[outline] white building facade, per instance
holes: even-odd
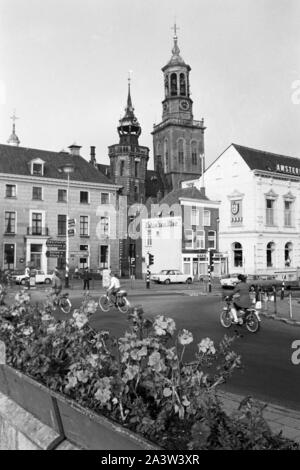
[[[293,276],[300,264],[300,159],[275,154],[231,144],[204,173],[206,193],[209,198],[220,201],[220,216],[219,237],[220,251],[227,257],[228,269],[229,273],[263,274],[275,274],[280,277],[284,275],[288,278]],[[204,180],[195,180],[183,183],[183,187],[195,186],[199,189]]]

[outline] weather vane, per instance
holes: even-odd
[[[12,121],[13,119],[13,124],[15,124],[15,121],[20,118],[16,116],[16,110],[14,110],[13,115],[14,116],[11,116]]]
[[[173,30],[174,30],[174,37],[178,38],[177,37],[177,30],[181,29],[177,26],[176,21],[176,17],[174,21],[174,26],[170,28]]]

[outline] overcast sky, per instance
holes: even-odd
[[[183,59],[191,66],[190,80],[195,120],[204,119],[207,127],[205,141],[207,163],[212,162],[231,142],[287,155],[300,156],[300,99],[292,99],[300,85],[300,0],[59,0],[0,0],[0,142],[5,144],[11,132],[11,118],[14,108],[20,118],[16,124],[21,146],[59,151],[75,142],[82,146],[82,155],[89,159],[89,147],[95,144],[98,163],[108,163],[107,146],[118,143],[117,126],[126,104],[128,70],[132,70],[132,97],[136,115],[142,127],[140,144],[150,147],[150,169],[153,165],[151,132],[154,124],[161,121],[163,92],[163,77],[161,69],[171,58],[174,17],[178,25],[178,42]]]

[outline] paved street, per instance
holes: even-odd
[[[243,371],[237,371],[225,388],[229,391],[244,394],[251,394],[257,398],[292,408],[300,410],[300,366],[293,365],[291,361],[291,344],[296,339],[300,339],[300,328],[287,325],[268,319],[262,318],[261,331],[257,334],[249,334],[245,328],[238,327],[238,331],[244,336],[237,339],[234,348],[241,354],[244,367]],[[228,330],[223,329],[219,322],[219,312],[223,305],[221,299],[216,296],[190,296],[175,292],[164,293],[164,295],[159,293],[136,294],[130,298],[133,305],[140,304],[149,317],[153,317],[158,314],[170,315],[176,321],[177,327],[189,329],[194,334],[195,344],[204,337],[208,336],[218,342]],[[122,335],[127,325],[126,316],[114,309],[106,314],[99,309],[91,319],[91,325],[97,329],[107,329],[117,336]],[[78,306],[80,300],[74,300],[73,305]],[[234,334],[233,328],[229,333]]]

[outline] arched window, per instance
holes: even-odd
[[[232,246],[233,250],[233,255],[234,267],[242,267],[243,265],[243,251],[242,246],[239,242],[235,242]]]
[[[165,93],[166,97],[169,96],[169,75],[166,75],[165,78]]]
[[[177,75],[176,73],[172,73],[171,76],[171,96],[176,96],[177,94]]]
[[[178,161],[179,165],[183,165],[184,161],[184,148],[183,139],[179,139],[178,142]]]
[[[292,266],[292,260],[293,244],[290,242],[289,242],[285,244],[285,267],[289,267]]]
[[[275,243],[273,242],[269,242],[267,245],[266,251],[267,263],[267,267],[273,267],[274,265],[275,246]]]
[[[186,96],[186,81],[185,76],[182,72],[180,75],[180,95],[182,96]]]
[[[194,140],[191,145],[191,151],[192,161],[192,165],[195,166],[197,165],[197,144]]]

